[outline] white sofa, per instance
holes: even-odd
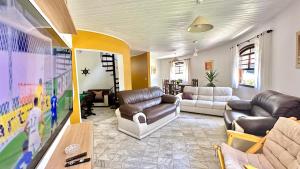
[[[228,87],[196,87],[186,86],[183,92],[190,93],[192,94],[192,100],[190,100],[182,99],[182,94],[184,93],[181,93],[176,96],[180,98],[180,110],[182,111],[198,113],[213,115],[219,116],[223,116],[223,114],[226,109],[227,102],[230,100],[238,100],[240,99],[236,96],[232,96],[232,88]]]

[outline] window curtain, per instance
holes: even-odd
[[[231,54],[234,59],[233,60],[232,78],[232,88],[236,88],[235,89],[239,87],[239,58],[240,60],[239,53],[239,48],[237,45],[232,48],[231,49]]]
[[[260,37],[255,40],[255,53],[256,53],[255,57],[256,61],[255,68],[255,77],[257,78],[255,82],[255,87],[257,91],[263,91],[271,88],[271,74],[272,54],[272,33],[265,33],[258,36]]]
[[[170,80],[176,80],[175,67],[175,63],[176,62],[172,61],[170,63]]]
[[[190,74],[190,59],[186,59],[182,61],[184,62],[183,66],[183,79],[182,79],[184,83],[188,83],[189,82]]]

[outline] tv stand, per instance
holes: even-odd
[[[60,168],[65,168],[66,159],[75,155],[77,155],[75,154],[69,156],[64,153],[64,149],[68,146],[72,144],[79,144],[80,146],[80,150],[77,154],[87,152],[87,156],[84,157],[87,158],[91,158],[90,162],[79,164],[71,167],[69,168],[76,169],[90,169],[92,168],[93,148],[93,127],[92,123],[78,123],[80,124],[75,124],[68,126],[57,146],[48,163],[46,167],[46,169]]]

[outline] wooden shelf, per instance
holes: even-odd
[[[68,126],[59,143],[51,157],[45,169],[64,168],[65,162],[65,160],[71,156],[67,156],[64,152],[65,147],[66,147],[71,144],[80,144],[80,148],[81,152],[79,153],[87,152],[87,156],[84,158],[91,158],[91,161],[89,162],[73,166],[67,168],[74,169],[90,169],[92,168],[93,146],[93,127],[92,123],[79,123],[81,124],[76,124]]]

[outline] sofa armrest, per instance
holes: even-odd
[[[240,100],[240,98],[236,96],[231,96],[231,100],[233,101],[236,100]]]
[[[128,117],[132,117],[136,114],[143,111],[142,110],[142,109],[136,106],[131,105],[127,104],[124,104],[120,106],[119,109],[119,110],[121,114],[126,116]]]
[[[176,104],[178,100],[179,99],[175,96],[171,95],[163,95],[162,98],[162,102],[165,103],[169,103]]]
[[[180,93],[175,96],[179,99],[180,102],[182,99],[182,97],[183,93]]]
[[[241,100],[230,100],[232,101],[228,101],[227,105],[233,110],[246,111],[252,110],[250,109],[252,108],[251,101]]]
[[[243,116],[236,120],[236,123],[243,128],[245,133],[247,133],[260,136],[265,136],[267,133],[267,131],[271,130],[275,124],[277,120],[276,118],[270,117],[247,117]]]
[[[227,135],[228,137],[227,144],[231,146],[233,142],[234,139],[238,139],[252,142],[256,143],[260,141],[263,138],[261,137],[260,137],[253,135],[245,133],[243,133],[231,130],[227,130]]]

